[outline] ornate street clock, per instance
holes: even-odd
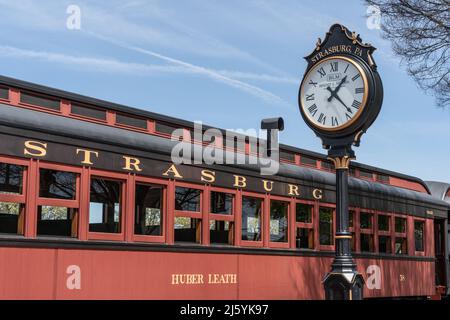
[[[381,107],[383,95],[382,85],[373,59],[371,55],[375,48],[368,44],[363,44],[357,34],[351,33],[341,25],[335,24],[330,29],[323,42],[319,40],[314,51],[305,58],[308,62],[308,66],[300,88],[299,97],[300,110],[303,118],[310,128],[321,138],[326,149],[335,148],[339,145],[345,145],[351,148],[352,144],[358,146],[362,135],[377,117]]]
[[[328,150],[328,157],[334,164],[336,171],[336,207],[335,258],[331,266],[331,271],[324,276],[323,281],[326,299],[360,300],[363,296],[364,282],[362,275],[357,272],[356,264],[352,257],[351,252],[352,233],[348,230],[349,220],[348,171],[350,160],[356,158],[351,146],[359,146],[361,137],[375,120],[381,108],[383,96],[382,83],[371,53],[376,49],[369,44],[362,43],[361,38],[355,32],[349,32],[343,25],[335,24],[330,29],[323,42],[319,39],[313,52],[305,58],[308,64],[299,92],[299,105],[301,114],[306,123],[322,141],[323,147]]]

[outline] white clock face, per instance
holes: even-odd
[[[326,59],[316,65],[309,71],[304,80],[301,91],[301,105],[304,113],[313,125],[326,130],[338,130],[347,127],[359,117],[367,99],[367,81],[363,70],[350,59],[343,57],[336,57]]]

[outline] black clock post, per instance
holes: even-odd
[[[308,65],[299,91],[299,103],[301,114],[306,123],[322,141],[323,147],[328,150],[328,159],[333,162],[336,172],[336,219],[335,242],[335,257],[330,270],[323,278],[326,299],[335,300],[361,300],[363,296],[364,279],[357,269],[356,263],[352,256],[351,249],[352,235],[349,231],[349,191],[348,174],[350,161],[356,157],[352,146],[359,146],[361,137],[375,120],[381,108],[383,96],[382,84],[372,54],[375,48],[369,44],[363,43],[359,35],[336,23],[330,29],[323,41],[319,38],[314,51],[306,58]],[[333,110],[332,99],[338,99],[337,106],[347,108],[343,111],[346,116],[341,116],[335,111],[328,111],[333,113],[327,114],[327,110]],[[356,68],[353,75],[346,74],[347,68],[342,70],[336,66],[342,63],[345,67],[348,63]],[[363,79],[363,88],[352,88],[352,81],[360,77]],[[325,88],[329,95],[328,99],[319,99],[324,96]],[[345,90],[346,96],[340,93]],[[346,118],[347,112],[351,114]]]

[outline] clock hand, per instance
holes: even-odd
[[[328,98],[328,102],[331,102],[332,99],[335,94],[337,94],[337,93],[340,89],[343,84],[344,83],[345,83],[347,76],[347,74],[341,81],[335,89],[333,92],[330,87],[327,87],[327,91],[328,89],[331,93],[330,97]]]
[[[340,98],[337,94],[335,89],[335,91],[334,91],[329,87],[327,87],[327,89],[331,94],[329,99],[328,97],[328,102],[329,100],[330,102],[333,97],[337,99],[346,109],[348,112],[352,113],[352,111],[349,107],[348,108],[345,104]]]
[[[345,107],[348,112],[353,113],[351,109],[345,105],[345,104],[335,92],[333,96]]]

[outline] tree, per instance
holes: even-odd
[[[380,9],[383,37],[391,41],[393,46],[393,50],[401,59],[406,66],[408,72],[423,90],[434,94],[438,106],[443,108],[450,107],[450,6],[450,0],[364,0],[369,5],[376,6]]]

